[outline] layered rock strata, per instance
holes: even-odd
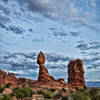
[[[43,53],[44,52],[40,52],[38,55],[37,60],[37,64],[39,64],[39,72],[38,81],[54,81],[55,80],[48,72],[47,68],[44,66],[45,62],[45,57]]]
[[[74,87],[81,88],[85,88],[85,84],[84,73],[85,72],[84,69],[82,60],[78,59],[70,61],[70,63],[68,65],[68,84],[72,85]]]

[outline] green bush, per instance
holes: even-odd
[[[49,89],[50,92],[55,92],[57,90],[53,89]]]
[[[60,99],[62,100],[68,100],[68,98],[69,97],[65,96]]]
[[[86,92],[79,91],[74,94],[73,95],[74,100],[92,100],[90,96],[86,94],[84,93]]]
[[[5,86],[5,88],[10,88],[11,87],[11,83],[7,83]]]
[[[40,90],[39,92],[38,90],[38,94],[42,94],[44,97],[45,98],[51,99],[53,96],[54,95],[50,92]]]
[[[97,95],[96,98],[96,100],[100,100],[100,95]]]
[[[8,95],[4,95],[4,96],[0,98],[0,100],[12,100],[10,96]]]
[[[58,98],[62,97],[62,94],[63,93],[59,92],[55,94],[54,97],[54,98]]]
[[[1,94],[4,90],[4,88],[0,86],[0,92]]]
[[[31,97],[32,95],[32,90],[28,88],[22,87],[24,88],[17,88],[13,89],[13,93],[14,92],[16,97],[18,98]]]
[[[89,94],[92,95],[97,95],[99,91],[99,89],[97,88],[92,88],[89,90]]]
[[[64,88],[62,88],[62,92],[66,92],[66,89]]]
[[[100,100],[100,99],[98,99],[99,97],[98,93],[99,93],[100,90],[97,88],[92,88],[89,90],[89,94],[92,99],[92,100]]]
[[[15,95],[16,94],[12,93],[8,96],[12,97],[15,96]]]
[[[90,96],[86,95],[85,98],[85,100],[92,100]]]
[[[81,92],[77,92],[79,93],[74,94],[74,100],[84,100],[84,96]]]
[[[75,87],[76,91],[79,91],[78,87]]]
[[[19,88],[17,87],[13,89],[14,94]]]

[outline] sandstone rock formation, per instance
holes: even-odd
[[[68,83],[67,85],[63,78],[57,80],[55,79],[49,74],[47,69],[44,64],[45,64],[45,54],[44,56],[43,52],[40,52],[38,55],[37,60],[37,64],[39,64],[39,73],[38,80],[32,80],[24,78],[16,78],[14,74],[12,73],[7,73],[4,71],[0,70],[0,86],[3,86],[9,83],[10,83],[14,86],[16,87],[17,86],[32,86],[38,88],[36,87],[41,88],[39,87],[43,88],[47,88],[52,89],[50,88],[56,89],[60,89],[65,88],[71,90],[75,89],[73,90],[75,90],[76,87],[80,89],[82,89],[86,87],[85,85],[84,74],[85,71],[84,70],[83,64],[82,60],[78,59],[70,61],[70,63],[68,65]]]
[[[0,71],[0,85],[1,87],[4,83],[5,85],[5,80],[6,72],[1,70]]]
[[[82,60],[78,59],[77,59],[75,60],[70,61],[70,63],[68,65],[68,84],[73,85],[71,86],[76,87],[80,89],[81,88],[85,88],[85,84],[84,75],[84,71],[85,73]]]
[[[48,71],[45,67],[44,65],[45,63],[45,57],[43,53],[44,52],[39,51],[41,52],[38,54],[37,61],[37,65],[38,63],[40,68],[39,71],[38,81],[54,81],[55,79],[50,75],[49,75]]]
[[[9,83],[14,86],[18,86],[29,85],[33,83],[34,81],[29,79],[23,78],[16,78],[14,74],[12,73],[8,73],[8,74],[4,71],[0,70],[0,86],[3,86]]]
[[[18,78],[17,81],[17,85],[20,86],[29,86],[33,84],[34,82],[34,80],[32,80],[25,78]]]
[[[7,85],[5,84],[11,83],[13,85],[17,85],[17,78],[15,77],[13,73],[8,73],[8,74],[4,71],[0,70],[0,86]]]

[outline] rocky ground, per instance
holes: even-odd
[[[14,87],[10,84],[5,85],[4,87],[0,87],[0,100],[100,100],[100,89],[96,88],[89,88],[80,90],[79,91],[77,87],[75,90],[76,91],[72,91],[67,88],[58,89],[43,87],[39,86],[35,87],[37,86],[24,87],[26,86],[18,87]]]

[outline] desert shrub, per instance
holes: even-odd
[[[85,100],[92,100],[90,96],[88,95],[86,95],[85,98]]]
[[[62,100],[68,100],[68,98],[69,97],[65,96],[60,99]]]
[[[19,91],[17,92],[16,93],[16,97],[19,98],[24,98],[25,96],[25,94],[23,92]]]
[[[0,86],[0,92],[1,94],[4,90],[4,88]]]
[[[54,95],[50,92],[45,91],[41,90],[37,92],[39,93],[37,94],[42,94],[44,97],[45,98],[51,99],[53,96]]]
[[[98,99],[99,97],[98,93],[99,93],[100,90],[97,88],[92,88],[89,90],[89,94],[92,99],[95,100],[100,100],[100,99]]]
[[[62,92],[66,92],[66,89],[64,88],[62,88]]]
[[[24,87],[22,88],[17,88],[13,89],[13,93],[14,92],[16,97],[18,98],[31,97],[32,95],[32,90],[28,88]]]
[[[96,98],[96,100],[100,100],[100,95],[97,95]]]
[[[11,87],[11,83],[7,83],[5,86],[5,88],[10,88]]]
[[[72,96],[74,96],[74,100],[84,100],[84,95],[80,93],[77,93]]]
[[[75,87],[76,91],[79,91],[78,87]]]
[[[11,93],[10,96],[11,97],[15,96],[15,94],[13,93]]]
[[[99,91],[99,89],[97,88],[92,88],[89,90],[89,94],[92,95],[97,95]]]
[[[49,89],[50,92],[55,92],[57,90],[53,89]]]
[[[54,98],[58,98],[62,97],[62,94],[63,93],[59,92],[55,94],[54,97]]]
[[[14,93],[20,88],[17,87],[13,89],[13,93]]]
[[[92,100],[90,96],[81,91],[79,91],[74,94],[73,95],[74,100]]]
[[[4,96],[0,98],[0,100],[12,100],[10,96],[8,95],[4,95]]]

